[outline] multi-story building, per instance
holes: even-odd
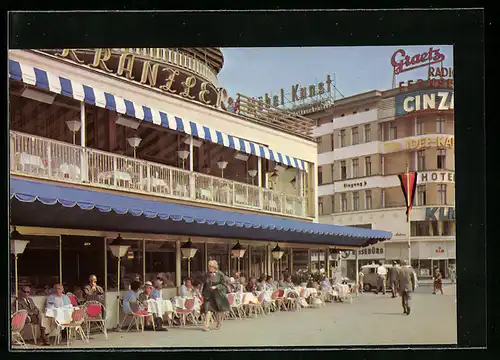
[[[384,91],[372,91],[337,100],[335,106],[323,111],[308,115],[318,123],[314,133],[318,140],[318,175],[319,187],[318,207],[320,223],[339,224],[372,229],[384,229],[393,233],[391,240],[359,252],[360,265],[380,260],[386,261],[408,259],[408,226],[405,213],[405,201],[397,174],[405,172],[407,167],[418,174],[414,206],[411,216],[411,262],[421,277],[430,276],[436,265],[448,275],[448,267],[455,262],[454,161],[454,146],[453,89],[446,84],[431,81]],[[354,254],[346,252],[344,256],[348,276],[355,277]]]
[[[162,277],[166,286],[162,295],[168,299],[179,291],[182,277],[199,278],[206,269],[208,260],[215,259],[226,274],[241,270],[247,277],[267,274],[277,277],[283,272],[293,273],[295,265],[302,267],[309,251],[355,250],[391,238],[388,232],[317,224],[317,145],[312,133],[315,125],[310,119],[279,110],[268,104],[258,103],[242,95],[234,102],[217,84],[217,76],[224,62],[219,48],[186,48],[182,49],[107,49],[17,50],[9,52],[10,98],[10,223],[13,227],[11,237],[13,295],[17,293],[17,283],[32,285],[37,305],[43,308],[45,290],[57,282],[64,283],[69,291],[86,283],[90,274],[96,274],[106,293],[106,306],[109,326],[117,325],[118,294],[132,279],[151,280]]]

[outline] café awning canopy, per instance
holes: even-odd
[[[151,200],[129,195],[123,195],[90,189],[87,189],[10,177],[10,195],[13,200],[12,209],[12,223],[21,226],[38,226],[113,231],[150,233],[155,234],[172,234],[271,241],[361,247],[369,245],[392,238],[389,232],[315,223],[266,215],[236,212],[172,203],[165,199]]]

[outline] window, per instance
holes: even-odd
[[[370,109],[369,108],[365,108],[365,111],[369,111]]]
[[[422,206],[426,205],[426,186],[424,185],[421,185],[417,186],[417,204],[418,206]]]
[[[331,134],[331,148],[333,151],[334,147],[334,136],[335,135]]]
[[[365,176],[371,176],[372,172],[371,171],[371,157],[365,157]]]
[[[452,221],[443,221],[443,236],[455,236],[454,222]]]
[[[358,127],[354,127],[353,129],[352,127],[352,145],[355,145],[359,143],[359,140]]]
[[[371,125],[369,124],[364,126],[364,134],[365,142],[370,142],[371,140]]]
[[[416,222],[411,222],[411,236],[438,236],[438,222],[436,221],[414,221]]]
[[[322,180],[322,167],[320,166],[318,166],[318,185],[321,185],[323,183]]]
[[[445,184],[438,184],[438,201],[440,205],[445,205],[447,201],[446,200],[447,185]]]
[[[346,167],[346,161],[341,161],[341,180],[345,180],[347,178]]]
[[[445,119],[443,116],[439,116],[436,118],[437,128],[437,133],[440,134],[444,134],[445,132]]]
[[[438,149],[437,156],[437,169],[445,169],[446,167],[446,150],[444,149]]]
[[[331,197],[331,205],[332,213],[336,212],[335,211],[335,197],[333,194]]]
[[[353,192],[353,211],[358,211],[359,209],[359,192]]]
[[[417,151],[417,171],[421,171],[425,170],[425,150],[421,150]]]
[[[359,159],[354,159],[352,160],[353,172],[352,177],[355,178],[359,177]]]
[[[397,139],[397,131],[396,122],[392,121],[394,122],[390,122],[389,127],[389,140],[393,140]]]
[[[334,180],[334,164],[329,165],[331,166],[331,177],[333,183]]]
[[[366,190],[365,193],[365,205],[367,210],[368,210],[372,209],[372,191],[370,190]]]
[[[323,215],[323,199],[321,196],[318,200],[318,215]]]
[[[417,119],[416,126],[416,135],[424,135],[424,119]]]
[[[340,145],[341,147],[345,147],[346,145],[346,130],[344,129],[343,128],[340,132],[340,139],[341,143]]]
[[[347,195],[346,193],[342,193],[341,196],[341,211],[344,212],[348,211],[347,208]]]

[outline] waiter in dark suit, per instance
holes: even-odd
[[[41,338],[44,345],[48,345],[50,344],[47,336],[45,327],[43,325],[43,316],[35,304],[33,300],[30,296],[31,291],[29,286],[23,286],[21,289],[18,305],[19,310],[25,310],[29,313],[26,322],[26,323],[30,323],[33,325],[38,325],[40,330]]]
[[[410,306],[411,292],[415,291],[416,281],[415,274],[411,266],[409,266],[407,260],[401,260],[401,266],[398,272],[398,279],[399,293],[402,299],[403,310],[405,314],[409,315],[411,310]]]

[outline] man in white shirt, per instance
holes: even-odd
[[[378,269],[377,267],[377,291],[377,295],[379,291],[382,290],[382,291],[385,296],[386,292],[386,284],[387,270],[380,261]]]

